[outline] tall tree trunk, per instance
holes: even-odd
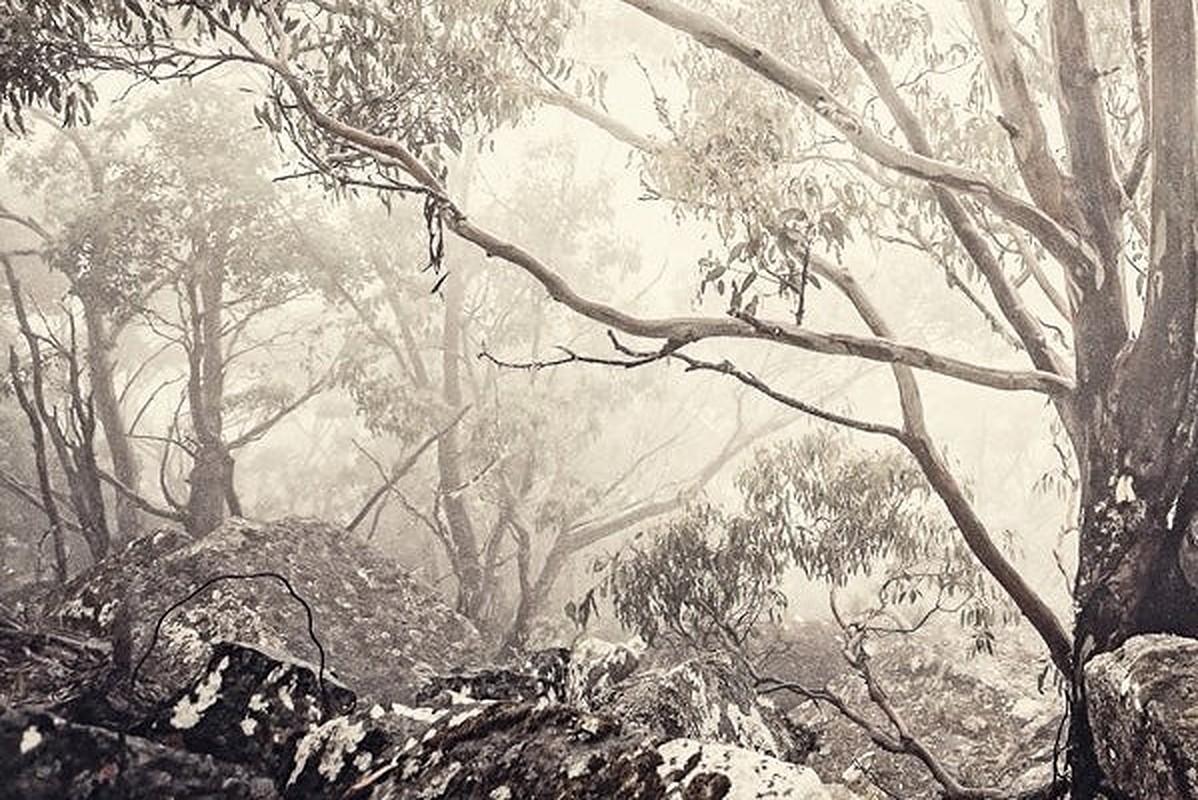
[[[459,582],[457,610],[469,619],[476,620],[481,612],[484,598],[483,574],[474,526],[461,492],[464,483],[458,434],[455,426],[438,439],[439,492],[454,551],[454,561]],[[463,283],[460,272],[453,268],[443,283],[445,308],[442,336],[442,398],[449,410],[456,411],[462,404],[460,365],[462,355],[460,346],[463,308]]]
[[[115,387],[114,363],[112,356],[115,345],[112,334],[101,314],[85,301],[83,305],[85,323],[88,339],[87,360],[91,390],[98,419],[103,430],[115,478],[135,492],[140,490],[140,467],[128,437],[123,414]],[[119,491],[115,496],[115,510],[119,537],[127,541],[137,536],[140,526],[140,515],[133,501]]]
[[[196,443],[195,458],[189,477],[190,490],[187,505],[187,529],[194,536],[201,537],[215,529],[224,518],[232,480],[233,460],[223,439],[223,417],[224,365],[221,336],[221,311],[223,299],[224,269],[219,260],[214,258],[201,266],[196,281],[188,286],[191,338],[189,361],[188,399]]]
[[[560,537],[547,555],[540,571],[534,580],[527,584],[522,580],[521,590],[512,621],[501,643],[499,652],[504,655],[516,654],[526,645],[531,629],[532,624],[544,611],[555,583],[573,551],[561,546]],[[530,554],[520,551],[519,558],[528,559]],[[522,564],[522,569],[528,568]]]
[[[1095,797],[1100,781],[1085,706],[1084,664],[1095,655],[1116,648],[1133,635],[1156,631],[1198,637],[1198,594],[1188,581],[1179,560],[1191,521],[1198,525],[1198,351],[1195,330],[1198,313],[1198,259],[1195,220],[1198,216],[1198,121],[1195,96],[1195,17],[1191,1],[1155,0],[1152,4],[1152,228],[1144,318],[1138,338],[1130,344],[1102,338],[1100,325],[1085,326],[1079,312],[1077,341],[1093,344],[1079,350],[1079,400],[1087,435],[1081,458],[1080,558],[1076,589],[1075,664],[1071,760],[1075,782],[1073,798]]]
[[[42,504],[49,523],[49,534],[52,540],[56,581],[62,586],[69,579],[69,567],[63,527],[50,477],[44,436],[40,416],[24,389],[16,349],[10,346],[9,353],[9,372],[14,392],[29,424]]]

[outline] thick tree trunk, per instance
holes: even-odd
[[[220,443],[206,443],[197,448],[194,462],[189,475],[190,490],[186,511],[188,532],[197,537],[205,536],[221,524],[224,518],[228,497],[228,489],[231,483],[233,460]]]
[[[1074,688],[1070,758],[1075,782],[1073,798],[1095,797],[1100,783],[1085,705],[1084,665],[1092,656],[1114,649],[1135,634],[1159,632],[1198,637],[1198,594],[1187,580],[1181,562],[1187,530],[1198,507],[1198,343],[1194,334],[1198,307],[1198,259],[1195,220],[1198,215],[1198,171],[1194,10],[1191,1],[1155,0],[1152,4],[1152,68],[1151,135],[1153,166],[1151,242],[1144,316],[1138,338],[1129,344],[1107,336],[1098,316],[1090,325],[1079,312],[1077,339],[1087,345],[1078,349],[1079,402],[1087,435],[1080,457],[1082,488],[1076,606]]]
[[[232,492],[233,461],[223,437],[224,359],[222,349],[222,314],[224,270],[218,259],[199,267],[198,286],[189,287],[191,342],[189,365],[188,398],[195,438],[197,442],[192,470],[189,475],[190,490],[187,504],[186,527],[193,536],[204,536],[216,528],[224,518],[226,505],[235,496]]]

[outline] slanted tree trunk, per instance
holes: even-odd
[[[140,467],[136,456],[132,449],[115,386],[113,353],[115,346],[113,335],[103,317],[85,298],[83,306],[88,345],[87,360],[90,386],[98,420],[101,426],[112,463],[113,475],[125,486],[136,492],[140,489]],[[117,491],[115,495],[115,513],[119,537],[127,541],[137,536],[140,526],[140,514],[131,498]]]

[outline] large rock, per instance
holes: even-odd
[[[1159,800],[1193,800],[1198,797],[1198,640],[1165,635],[1145,635],[1131,638],[1120,649],[1092,658],[1085,669],[1088,709],[1099,761],[1112,783],[1129,797]]]
[[[72,580],[49,612],[54,621],[83,633],[107,639],[118,616],[119,600],[127,585],[132,631],[132,651],[135,660],[149,645],[157,619],[173,604],[219,574],[273,572],[284,575],[312,610],[316,635],[324,647],[330,671],[366,699],[403,697],[429,676],[478,661],[483,645],[475,628],[405,570],[338,527],[307,519],[289,518],[266,524],[232,519],[198,542],[177,531],[164,531],[133,541],[126,549]],[[304,609],[276,579],[222,580],[167,616],[143,672],[170,686],[184,685],[207,661],[213,642],[230,639],[318,661],[318,652],[309,635]]]
[[[237,765],[218,762],[212,758],[100,728],[76,724],[47,713],[28,710],[0,709],[0,798],[31,800],[157,800],[164,798],[199,800],[270,800],[279,796],[271,782]]]
[[[350,699],[339,688],[331,702],[322,701],[319,683],[308,665],[282,660],[236,644],[219,644],[206,670],[148,726],[147,735],[200,752],[217,754],[264,771],[286,798],[523,798],[548,800],[561,798],[764,797],[828,800],[833,797],[810,769],[730,745],[656,735],[604,713],[596,713],[550,699],[552,680],[541,684],[548,692],[537,701],[526,696],[527,682],[516,680],[514,700],[481,698],[504,685],[497,672],[474,689],[462,681],[428,696],[428,705],[376,705],[342,714]]]
[[[816,745],[816,738],[811,729],[793,722],[770,702],[760,697],[748,680],[725,659],[713,656],[692,659],[667,669],[662,668],[639,671],[607,689],[605,701],[591,704],[620,719],[666,736],[683,737],[745,748],[786,761],[801,763]]]
[[[586,638],[571,650],[553,648],[532,653],[523,664],[514,667],[476,669],[433,678],[415,694],[418,703],[444,706],[456,702],[494,700],[517,702],[548,701],[610,716],[651,734],[670,738],[683,737],[744,748],[786,761],[801,762],[816,744],[812,730],[791,721],[784,713],[759,696],[745,676],[736,670],[728,659],[714,656],[691,659],[671,667],[639,668],[643,647]]]
[[[192,685],[165,704],[154,717],[136,729],[138,733],[188,750],[247,765],[279,782],[291,773],[300,741],[310,729],[351,710],[356,702],[353,692],[328,678],[321,682],[318,670],[306,664],[234,643],[221,642],[215,646],[207,668],[196,678]]]

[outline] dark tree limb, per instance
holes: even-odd
[[[354,531],[368,515],[375,504],[394,488],[399,481],[413,468],[421,456],[449,430],[456,426],[471,408],[467,405],[461,408],[450,421],[428,437],[401,461],[396,464],[384,478],[383,484],[369,495],[359,510],[345,527],[350,531]]]

